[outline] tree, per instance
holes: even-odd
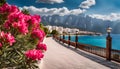
[[[44,30],[44,26],[41,22],[40,25],[40,29]]]
[[[49,32],[48,28],[44,27],[44,31],[47,35]]]
[[[58,31],[54,30],[50,33],[53,35],[58,35],[59,34]]]
[[[48,29],[49,28],[44,27],[44,26],[41,22],[40,24],[40,29],[44,31],[46,35],[50,33]]]
[[[30,14],[28,10],[24,9],[21,11],[25,14],[29,15]]]

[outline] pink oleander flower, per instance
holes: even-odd
[[[17,28],[18,28],[19,24],[18,22],[13,22],[12,25],[12,27]]]
[[[8,16],[8,20],[4,23],[4,27],[7,29],[10,29],[10,27],[18,29],[19,32],[25,35],[26,34],[28,33],[28,26],[29,26],[27,22],[26,21],[25,17],[26,17],[22,12],[18,12],[16,13],[11,14]]]
[[[29,15],[24,15],[24,21],[28,23],[29,21],[30,23],[31,16]]]
[[[18,29],[20,33],[24,34],[24,35],[28,33],[28,29],[27,24],[23,22],[19,22]]]
[[[45,34],[42,30],[38,29],[34,29],[36,30],[33,30],[31,34],[33,38],[38,38],[40,42],[42,42],[45,36]]]
[[[9,12],[10,8],[10,5],[6,3],[0,7],[0,13],[2,13]]]
[[[39,15],[33,15],[35,16],[31,16],[31,20],[32,24],[38,24],[42,21],[41,20]]]
[[[41,57],[42,59],[44,55],[43,55],[42,51],[33,49],[34,50],[29,50],[25,52],[25,56],[29,59],[36,60],[41,60]]]
[[[19,10],[16,6],[12,5],[10,5],[7,3],[6,3],[0,7],[0,13],[9,13],[9,14],[18,12]]]
[[[19,11],[20,10],[16,7],[18,6],[12,5],[11,5],[10,13],[15,13]]]
[[[10,25],[11,25],[10,21],[6,21],[4,24],[4,26],[6,29],[10,29]]]
[[[6,43],[7,41],[10,45],[11,47],[12,45],[12,44],[16,42],[14,36],[11,35],[11,33],[7,33],[9,34],[5,34]]]
[[[11,23],[14,22],[22,21],[23,20],[24,22],[24,14],[20,11],[18,11],[18,12],[10,14],[8,17],[8,19]]]
[[[29,15],[28,17],[27,15],[27,20],[29,17],[29,20],[27,21],[30,27],[31,25],[32,27],[32,29],[38,29],[40,26],[39,25],[41,21],[40,16],[38,15],[32,15],[34,16]]]
[[[7,42],[11,45],[10,46],[12,46],[12,44],[16,42],[14,36],[11,35],[11,33],[4,33],[3,31],[1,32],[0,33],[0,38],[2,41],[3,42]]]
[[[4,42],[5,40],[5,34],[7,34],[3,32],[5,31],[1,31],[0,34],[0,38],[1,42]]]
[[[28,30],[39,29],[40,25],[39,27],[39,24],[41,20],[39,15],[27,15],[22,13],[16,6],[12,5],[10,5],[6,3],[7,4],[5,4],[1,7],[0,8],[1,12],[2,10],[4,14],[4,12],[9,12],[10,14],[9,13],[6,22],[5,20],[4,26],[7,30],[8,29],[14,28],[18,30],[18,32],[19,32],[25,35],[30,31]],[[40,36],[39,38],[41,38]]]
[[[39,42],[36,48],[36,49],[46,51],[47,49],[47,48],[46,44]]]
[[[4,38],[5,33],[3,31],[1,32],[0,33],[0,38]]]
[[[0,49],[2,47],[2,43],[0,41]]]

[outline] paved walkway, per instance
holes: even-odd
[[[100,57],[97,56],[97,58],[95,55],[89,56],[92,54],[88,53],[87,54],[83,51],[79,50],[75,50],[75,49],[71,47],[69,48],[66,46],[64,46],[60,44],[54,40],[50,37],[51,38],[47,38],[46,37],[45,42],[47,45],[48,49],[45,54],[44,58],[41,62],[41,69],[120,69],[118,68],[119,67],[115,68],[118,64],[116,66],[110,62],[109,62],[105,60]],[[110,66],[113,65],[115,66]]]

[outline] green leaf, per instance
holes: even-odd
[[[10,60],[16,64],[18,64],[18,62],[17,62],[13,59],[11,58]]]

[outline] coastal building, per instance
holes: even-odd
[[[70,33],[72,34],[76,34],[76,31],[80,32],[79,31],[79,29],[73,28],[75,29],[70,29]]]
[[[63,32],[63,27],[57,26],[52,26],[48,25],[44,27],[49,28],[47,29],[51,32],[54,30],[58,31],[58,33],[62,34]]]
[[[101,33],[97,33],[89,31],[80,31],[79,29],[75,28],[66,28],[59,26],[51,26],[49,25],[44,27],[49,28],[47,29],[51,32],[54,30],[58,31],[59,34],[63,34],[64,31],[67,35],[69,31],[71,34],[76,34],[76,32],[77,30],[79,34],[88,35],[95,35],[100,34],[101,36]]]
[[[64,32],[68,34],[68,31],[69,33],[71,29],[69,28],[64,28]]]
[[[62,34],[64,29],[63,27],[58,27],[57,30],[59,33],[60,34]]]
[[[52,26],[52,30],[57,30],[59,28],[56,26]]]
[[[48,32],[52,32],[52,26],[48,25],[46,26],[45,27],[50,31]]]

